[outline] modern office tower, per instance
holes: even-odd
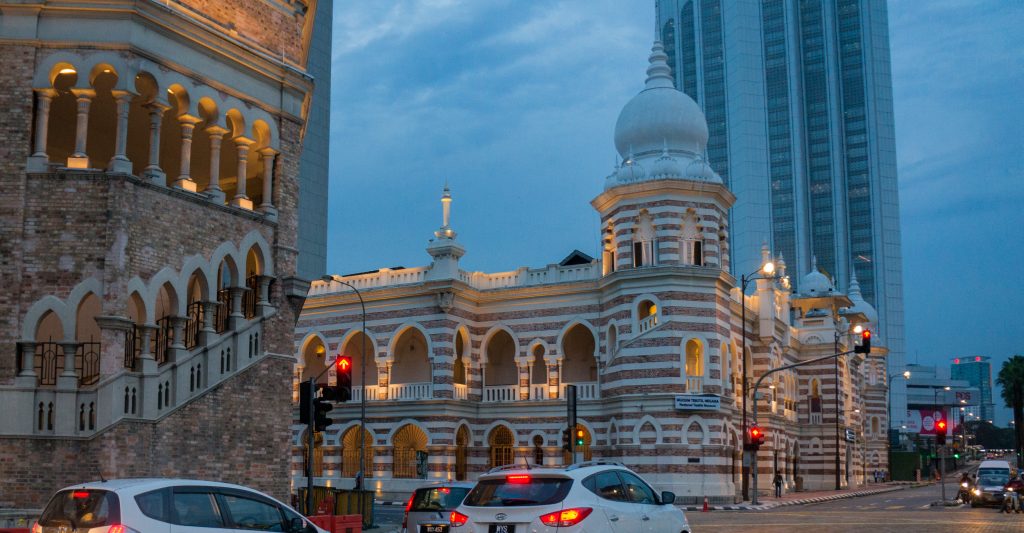
[[[661,0],[656,3],[658,32],[665,45],[676,86],[694,98],[704,110],[709,124],[708,161],[738,198],[730,215],[734,260],[731,270],[735,277],[758,269],[760,242],[766,242],[800,275],[815,265],[836,280],[836,287],[846,287],[855,275],[865,299],[879,310],[879,332],[889,348],[889,371],[902,372],[904,350],[901,246],[886,1],[878,0]],[[903,414],[906,401],[903,380],[893,381],[893,415]]]
[[[979,390],[980,394],[980,399],[972,399],[979,410],[980,419],[995,422],[995,408],[992,397],[992,372],[990,356],[967,356],[953,359],[953,363],[950,368],[952,379],[966,381]]]

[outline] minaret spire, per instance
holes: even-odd
[[[450,227],[450,220],[452,196],[451,195],[447,180],[446,181],[441,198],[442,208],[442,224],[439,230],[435,232],[435,237],[440,239],[445,238],[450,239],[454,239],[456,235],[454,231]]]

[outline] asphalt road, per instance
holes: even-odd
[[[940,486],[931,486],[870,496],[802,506],[782,507],[767,511],[688,513],[690,523],[695,532],[755,531],[759,533],[798,532],[830,533],[837,532],[869,531],[873,533],[893,532],[906,533],[916,532],[1001,533],[1024,531],[1024,514],[1006,515],[993,508],[947,507],[932,507],[931,503],[940,500]],[[955,496],[955,485],[947,484],[947,498]]]

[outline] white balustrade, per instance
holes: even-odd
[[[501,385],[497,386],[484,386],[484,402],[510,402],[518,400],[519,389],[518,385]]]
[[[693,394],[698,394],[703,392],[703,378],[700,376],[686,376],[686,392]]]
[[[429,382],[424,382],[420,383],[392,384],[388,386],[388,399],[393,400],[411,400],[428,399],[432,397],[432,384]]]
[[[563,383],[561,386],[561,398],[567,398],[566,393],[566,385],[575,385],[576,387],[578,400],[590,400],[599,398],[599,388],[597,382],[579,382],[577,383]]]
[[[366,393],[367,401],[374,401],[379,399],[379,392],[378,394],[379,387],[375,385],[365,387]],[[350,402],[362,402],[362,392],[363,388],[359,386],[353,386]]]
[[[454,399],[459,400],[468,400],[468,386],[465,384],[454,384]]]
[[[539,385],[535,384],[530,387],[530,400],[547,400],[549,396],[547,392],[548,388],[548,385],[544,384]]]
[[[639,321],[639,333],[643,333],[652,329],[658,324],[658,315],[654,314],[647,317]]]

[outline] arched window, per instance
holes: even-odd
[[[637,307],[638,327],[638,332],[643,333],[657,326],[658,322],[658,308],[656,304],[649,300],[642,300]]]
[[[398,430],[393,439],[393,451],[392,456],[393,478],[410,478],[427,479],[427,435],[417,426],[408,424]]]
[[[535,465],[544,465],[544,453],[543,444],[544,440],[542,436],[536,434],[533,438],[533,461]]]
[[[509,333],[503,330],[498,330],[486,343],[484,353],[486,360],[484,368],[484,401],[513,401],[519,398],[517,388],[519,381],[515,342]]]
[[[585,326],[581,324],[575,324],[563,336],[561,349],[564,357],[562,365],[562,378],[565,383],[585,383],[597,381],[597,364],[594,354],[596,343],[592,332]]]
[[[455,336],[455,359],[453,367],[453,380],[455,384],[462,385],[466,385],[467,383],[465,351],[466,347],[466,342],[462,331],[458,331]]]
[[[547,363],[545,359],[545,350],[543,345],[539,344],[533,346],[531,366],[531,399],[538,400],[547,398],[548,372]]]
[[[431,381],[431,371],[426,338],[419,329],[411,327],[403,331],[394,345],[394,361],[391,368],[390,384],[426,383]]]
[[[820,389],[820,385],[817,379],[812,379],[810,383],[810,396],[809,400],[810,404],[810,423],[814,424],[818,424],[822,423],[822,402]]]
[[[879,417],[872,417],[871,422],[871,433],[876,436],[879,435],[880,426]]]
[[[607,360],[612,359],[616,354],[618,350],[617,327],[613,324],[608,327],[606,339],[607,339]]]
[[[617,245],[614,232],[614,227],[610,221],[604,232],[603,239],[602,268],[603,275],[608,275],[616,270],[616,249]]]
[[[467,479],[467,465],[468,449],[470,441],[470,434],[468,428],[464,425],[459,427],[456,437],[455,462],[455,479],[461,481]]]
[[[352,365],[351,375],[353,390],[362,385],[363,373],[362,369],[363,361],[363,350],[365,344],[366,383],[368,387],[376,387],[378,383],[378,369],[372,340],[361,332],[357,332],[350,337],[344,345],[341,353],[351,357]],[[374,394],[370,391],[368,399],[376,398]]]
[[[342,439],[342,477],[348,477],[355,478],[359,470],[359,465],[360,449],[359,434],[362,433],[363,437],[364,456],[363,473],[363,478],[369,478],[373,477],[373,462],[374,453],[373,440],[369,431],[364,429],[360,431],[360,426],[353,426],[344,433]]]
[[[489,467],[492,468],[514,463],[514,451],[515,439],[511,430],[504,426],[497,426],[491,433],[489,437]]]
[[[656,240],[656,236],[652,218],[647,209],[642,209],[638,217],[637,225],[633,235],[633,261],[634,267],[651,266],[657,265]]]
[[[57,314],[48,310],[42,317],[37,325],[35,338],[36,342],[34,360],[34,368],[37,375],[37,382],[39,386],[55,385],[58,375],[63,371],[64,365],[63,353],[58,343],[64,339],[63,326]]]
[[[302,371],[301,382],[308,382],[309,379],[319,376],[318,384],[326,385],[328,382],[328,373],[323,371],[327,368],[326,359],[326,347],[318,336],[314,336],[307,340],[302,352],[303,367]],[[227,368],[222,368],[223,373]]]
[[[76,314],[75,339],[78,344],[75,358],[76,372],[79,377],[79,385],[91,385],[96,383],[100,376],[100,329],[95,320],[96,316],[102,314],[100,299],[93,293],[89,293],[80,303]]]
[[[683,219],[680,247],[680,258],[683,265],[701,266],[703,263],[703,238],[699,224],[699,219],[694,212],[690,211]]]
[[[685,380],[686,392],[691,393],[701,393],[703,386],[704,364],[704,352],[702,343],[696,339],[689,339],[685,346]]]

